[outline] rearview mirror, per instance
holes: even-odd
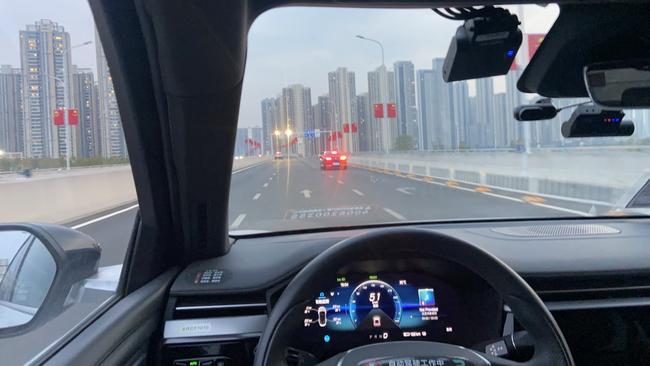
[[[63,226],[47,225],[17,224],[19,225],[0,225],[0,337],[13,336],[27,332],[50,320],[78,301],[82,294],[84,280],[97,272],[101,249],[97,243],[87,235]]]
[[[597,104],[604,107],[615,108],[650,108],[650,59],[638,59],[636,60],[631,60],[601,63],[589,65],[584,68],[584,77],[587,90],[592,100]]]

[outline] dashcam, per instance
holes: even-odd
[[[507,74],[522,42],[522,33],[518,27],[520,23],[517,16],[506,11],[497,13],[493,16],[478,17],[465,20],[464,24],[458,28],[448,50],[443,67],[443,79],[447,82],[481,78]]]
[[[633,121],[623,121],[625,115],[623,111],[619,110],[603,109],[592,104],[580,106],[574,111],[569,120],[563,123],[561,129],[562,135],[566,138],[593,137],[602,137],[631,136],[634,132],[635,127]]]

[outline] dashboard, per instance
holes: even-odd
[[[369,261],[352,263],[326,281],[327,285],[313,290],[313,296],[297,307],[296,312],[301,316],[293,316],[293,334],[297,334],[288,345],[311,353],[320,358],[327,357],[355,346],[400,340],[426,340],[468,346],[497,337],[502,326],[502,305],[498,296],[487,284],[467,270],[455,264],[436,261],[406,258],[396,261]]]
[[[421,225],[472,243],[495,255],[516,270],[538,293],[553,314],[566,337],[578,365],[650,364],[650,267],[650,248],[647,244],[650,233],[650,220],[610,219],[585,219],[572,221],[562,220]],[[484,341],[501,337],[509,318],[497,293],[468,270],[452,263],[424,261],[413,257],[382,261],[351,258],[347,265],[322,275],[286,320],[289,334],[278,336],[287,340],[286,346],[310,352],[321,360],[360,345],[393,341],[420,334],[418,340],[446,342],[476,349]],[[190,264],[177,278],[170,291],[169,311],[165,318],[164,342],[161,351],[164,364],[174,364],[174,360],[221,355],[251,363],[258,336],[263,331],[267,317],[287,284],[300,269],[317,255],[343,239],[359,234],[360,230],[239,238],[227,255]],[[379,326],[368,330],[354,324],[363,324],[363,316],[355,315],[356,322],[349,315],[350,296],[355,288],[367,281],[380,281],[389,285],[398,295],[402,307],[398,323],[389,296],[381,295],[378,304],[399,330],[382,317]],[[438,320],[418,318],[419,308],[404,309],[404,304],[419,300],[419,289],[432,289]],[[557,235],[563,230],[549,230],[549,235],[539,235],[537,229],[586,228],[605,226],[617,229],[619,234],[591,234]],[[320,305],[327,307],[325,327],[318,323]],[[341,294],[342,282],[347,282],[347,294]],[[214,274],[210,281],[202,281],[207,272]],[[409,312],[418,322],[404,320]],[[368,303],[372,304],[369,291],[364,291]],[[316,304],[325,298],[330,304]],[[305,314],[308,305],[316,309]],[[338,315],[333,305],[339,305]],[[341,317],[338,326],[335,317]],[[330,295],[338,290],[339,296]]]

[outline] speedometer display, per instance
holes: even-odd
[[[400,273],[360,274],[352,273],[336,277],[336,285],[329,289],[319,292],[316,297],[305,306],[303,325],[312,342],[320,339],[321,345],[333,346],[338,342],[342,344],[377,342],[403,339],[449,341],[453,339],[460,321],[457,313],[459,306],[455,290],[445,283],[429,276],[412,273],[408,274]]]
[[[352,292],[349,302],[349,316],[355,328],[370,329],[380,327],[397,327],[400,323],[402,312],[402,306],[399,294],[392,286],[382,281],[376,280],[368,280],[358,285]]]

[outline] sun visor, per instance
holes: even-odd
[[[539,94],[546,97],[558,98],[588,97],[583,77],[583,69],[585,65],[598,62],[615,61],[625,59],[650,57],[650,23],[647,18],[650,13],[650,4],[618,3],[617,4],[563,5],[559,16],[517,83],[518,89],[523,92]]]

